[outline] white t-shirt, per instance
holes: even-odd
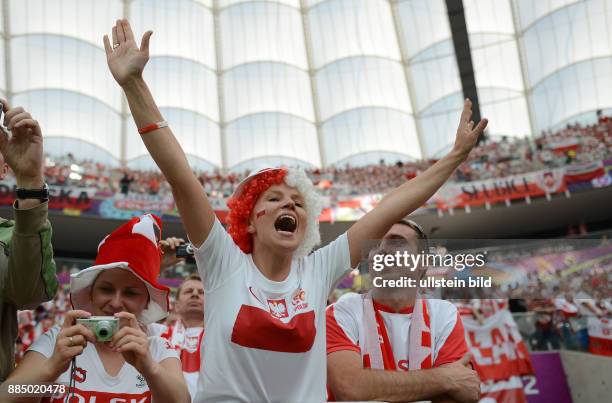
[[[592,296],[587,293],[583,291],[579,291],[574,297],[575,302],[578,306],[579,313],[583,316],[592,316],[596,314],[585,305],[589,305],[593,308],[597,309],[595,301]]]
[[[183,373],[192,401],[196,395],[201,363],[200,350],[204,327],[195,327],[185,328],[181,326],[177,326],[178,322],[173,327],[155,323],[148,326],[149,335],[159,336],[169,341],[179,353]]]
[[[463,357],[468,351],[464,329],[456,307],[448,301],[432,299],[427,299],[428,305],[432,338],[434,342],[433,361],[435,367],[457,361]],[[327,354],[338,351],[347,350],[361,353],[359,338],[359,329],[363,319],[363,304],[361,295],[353,293],[346,293],[338,301],[327,308]],[[393,359],[393,364],[396,370],[408,371],[409,331],[412,315],[412,308],[396,312],[374,300],[374,308],[380,315],[384,323],[384,334],[388,339],[392,349],[387,356]]]
[[[131,365],[126,362],[116,376],[111,376],[107,373],[93,343],[88,343],[82,354],[76,357],[75,386],[74,396],[80,401],[102,403],[119,402],[123,401],[128,402],[134,401],[140,403],[151,402],[151,393],[144,377]],[[168,341],[159,337],[149,337],[149,349],[153,360],[158,363],[168,358],[178,359],[178,354]],[[60,326],[54,326],[34,342],[28,351],[35,351],[49,358],[53,353],[57,336],[60,330]],[[70,380],[70,368],[62,374],[55,382],[68,385]],[[65,397],[51,399],[45,398],[42,402],[62,403]]]
[[[350,267],[350,255],[347,235],[343,234],[333,242],[306,257],[293,260],[290,273],[284,281],[276,282],[265,278],[256,267],[250,254],[244,254],[216,219],[206,240],[194,253],[205,292],[205,330],[202,351],[202,364],[195,402],[231,401],[310,402],[325,400],[326,370],[326,355],[325,310],[327,298],[335,283]]]

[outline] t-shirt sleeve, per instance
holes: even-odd
[[[465,331],[459,314],[455,309],[452,315],[448,315],[448,318],[442,329],[442,332],[436,345],[441,345],[435,358],[434,366],[436,367],[458,361],[469,351],[465,338]]]
[[[225,230],[217,218],[215,218],[213,226],[208,236],[202,245],[198,248],[194,248],[194,254],[199,274],[203,281],[205,291],[212,291],[220,286],[231,276],[239,270],[246,256],[234,242],[230,235]]]
[[[38,337],[32,344],[27,351],[35,351],[41,354],[47,358],[51,357],[53,353],[55,346],[57,336],[60,330],[60,326],[56,325],[51,328],[46,332]]]
[[[168,328],[167,326],[162,324],[156,323],[152,323],[147,326],[147,330],[148,336],[161,336],[165,333],[167,332]]]
[[[169,341],[160,337],[156,336],[152,336],[148,338],[149,340],[149,345],[151,356],[154,361],[158,363],[168,358],[176,358],[180,360],[178,351],[174,348]]]
[[[350,255],[348,237],[346,232],[327,245],[317,250],[308,257],[314,266],[314,270],[322,276],[327,286],[328,294],[339,280],[351,269],[350,264]]]
[[[341,305],[337,304],[331,304],[326,311],[327,339],[327,354],[339,351],[353,351],[360,353],[361,351],[358,345],[358,332],[357,323],[349,313],[345,311]]]

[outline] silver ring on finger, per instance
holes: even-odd
[[[118,43],[114,43],[113,45],[113,49],[115,49],[119,47],[121,45]]]
[[[75,346],[74,345],[74,343],[73,336],[70,336],[69,339],[69,347]]]

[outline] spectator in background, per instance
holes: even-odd
[[[543,299],[541,298],[532,300],[530,304],[530,309],[536,313],[535,349],[544,351],[549,349],[549,343],[553,350],[560,349],[559,334],[554,322],[555,307],[551,299]]]
[[[574,297],[575,304],[577,305],[580,318],[577,321],[577,326],[576,337],[581,350],[587,351],[589,346],[589,341],[587,321],[589,316],[603,317],[604,312],[598,308],[597,303],[591,294],[594,290],[589,283],[588,281],[582,283],[579,292],[576,293]]]
[[[535,139],[535,149],[529,139],[505,138],[478,146],[452,177],[454,181],[463,182],[520,174],[544,168],[553,168],[577,162],[582,163],[609,158],[612,154],[612,128],[608,117],[602,116],[601,122],[595,125],[583,126],[576,124],[554,132],[544,130],[542,137]],[[384,193],[410,179],[433,164],[434,160],[399,161],[394,164],[373,164],[362,166],[329,167],[310,171],[309,175],[317,187],[334,202],[337,198],[374,193]],[[64,186],[94,186],[101,192],[121,192],[121,179],[127,174],[127,180],[134,179],[128,186],[128,192],[166,197],[172,195],[168,183],[159,172],[142,171],[113,168],[86,160],[78,161],[71,155],[49,160],[45,173],[48,183]],[[250,172],[245,171],[240,174],[231,173],[222,175],[219,171],[211,172],[197,172],[198,179],[209,198],[227,198],[233,191],[237,183]],[[569,139],[576,139],[576,149],[562,152],[555,151],[556,146]],[[69,178],[73,164],[77,166],[82,179]]]
[[[154,174],[153,176],[149,182],[149,194],[153,195],[157,195],[159,193],[160,187],[160,183],[156,176]]]
[[[609,117],[604,115],[602,110],[600,109],[599,108],[596,112],[597,119],[599,124],[607,124],[610,120],[610,118]]]
[[[121,194],[122,193],[125,197],[129,193],[129,189],[131,184],[134,180],[133,176],[128,175],[127,170],[120,181]]]
[[[177,290],[176,299],[172,313],[176,318],[167,318],[166,324],[155,323],[148,326],[149,335],[158,335],[170,341],[173,347],[180,352],[181,363],[183,372],[192,400],[197,392],[197,385],[201,361],[200,348],[204,332],[204,291],[201,278],[196,274],[192,274],[184,280]],[[160,242],[163,255],[159,270],[163,271],[177,264],[185,261],[185,259],[176,257],[176,249],[185,242],[182,238],[170,237]]]
[[[0,128],[0,180],[4,179],[9,167],[14,172],[18,189],[26,189],[32,192],[25,198],[19,198],[13,203],[14,222],[0,218],[0,383],[13,371],[15,354],[15,341],[18,335],[17,309],[34,309],[38,304],[53,298],[58,286],[51,242],[51,226],[47,218],[48,202],[43,175],[43,141],[41,129],[37,121],[33,120],[30,114],[21,107],[11,108],[6,100],[1,100],[4,117],[2,124],[10,130],[10,134]]]
[[[169,325],[151,324],[149,330],[149,335],[159,335],[168,340],[180,353],[182,369],[192,400],[196,393],[201,360],[200,348],[204,334],[204,290],[200,276],[193,274],[184,280],[177,291],[174,309],[178,316],[178,320]]]

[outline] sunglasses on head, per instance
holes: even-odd
[[[424,230],[420,225],[413,221],[408,219],[403,219],[398,222],[400,223],[408,226],[415,231],[418,235],[420,239],[422,239],[427,240],[428,238]]]

